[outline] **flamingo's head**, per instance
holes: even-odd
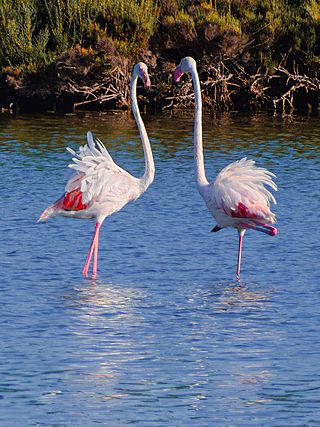
[[[148,69],[146,64],[142,62],[138,62],[134,67],[134,72],[137,76],[141,78],[143,82],[146,89],[150,89],[151,85],[151,82],[148,73]]]
[[[196,68],[196,61],[191,57],[187,57],[183,58],[178,66],[175,71],[173,76],[174,82],[179,82],[180,79],[183,74],[191,71],[191,70]]]

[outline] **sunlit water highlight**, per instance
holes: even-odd
[[[43,224],[35,224],[42,209],[62,194],[69,172],[66,166],[70,158],[64,146],[76,147],[84,141],[86,130],[91,129],[104,141],[116,162],[137,176],[143,173],[143,156],[134,123],[129,115],[88,114],[64,116],[0,116],[1,258],[0,425],[5,427],[42,426],[90,427],[97,425],[116,427],[128,425],[151,427],[171,426],[222,427],[285,427],[320,426],[319,328],[320,321],[319,260],[319,160],[320,118],[282,119],[260,115],[249,117],[234,114],[220,118],[205,117],[204,129],[207,175],[211,178],[229,162],[248,156],[277,174],[278,193],[276,210],[279,232],[275,238],[248,231],[244,241],[242,283],[235,282],[237,235],[234,230],[209,233],[215,224],[198,193],[194,182],[192,142],[192,114],[145,117],[156,161],[156,179],[143,197],[106,221],[101,230],[98,280],[83,279],[80,274],[92,236],[94,223],[58,218]]]

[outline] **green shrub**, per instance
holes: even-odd
[[[148,41],[155,29],[159,13],[159,8],[156,0],[14,0],[0,0],[0,70],[8,66],[22,70],[22,74],[26,74],[40,70],[64,52],[79,44],[85,47],[89,47],[108,37],[112,37],[120,52],[127,54],[133,54],[143,47],[147,47]]]
[[[106,33],[113,38],[120,52],[126,54],[134,53],[135,48],[139,49],[147,46],[149,39],[155,31],[160,9],[154,0],[133,0],[129,1],[125,0],[106,0],[100,4],[100,17],[99,22],[101,27],[105,29]]]
[[[64,53],[78,45],[84,48],[96,48],[105,40],[109,40],[117,53],[136,60],[142,50],[148,48],[150,40],[155,53],[164,51],[173,58],[180,52],[194,53],[198,58],[205,55],[214,56],[219,55],[234,58],[239,52],[246,48],[246,61],[251,60],[252,69],[262,68],[269,71],[280,64],[292,69],[297,65],[303,69],[318,63],[320,54],[320,0],[126,0],[0,0],[0,71],[17,70],[20,77],[43,70]]]
[[[49,31],[47,26],[40,27],[38,24],[37,5],[37,0],[17,0],[13,2],[9,0],[3,0],[0,4],[0,27],[1,31],[0,44],[0,59],[2,67],[23,68],[25,72],[32,72],[46,63],[47,57],[46,51],[49,40]]]

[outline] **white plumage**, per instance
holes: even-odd
[[[270,202],[277,203],[271,192],[265,186],[267,185],[277,191],[277,188],[271,177],[275,177],[274,174],[263,168],[256,167],[254,161],[244,158],[225,167],[217,176],[215,180],[208,188],[208,196],[206,199],[210,198],[210,194],[214,195],[213,202],[208,207],[212,212],[220,227],[235,226],[239,220],[236,216],[240,204],[246,207],[250,216],[254,216],[256,220],[261,220],[262,223],[268,222],[272,224],[275,223],[275,216],[270,209]],[[241,217],[241,222],[248,222],[251,218],[245,218]]]
[[[116,164],[102,143],[99,139],[94,140],[92,133],[88,131],[87,136],[87,144],[76,153],[68,147],[68,151],[73,155],[73,162],[68,166],[77,172],[70,178],[65,188],[66,193],[71,192],[79,187],[82,194],[82,203],[89,206],[88,211],[90,212],[91,205],[96,210],[98,205],[101,212],[101,216],[109,216],[122,208],[124,204],[136,199],[141,194],[140,187],[140,180],[134,177]]]
[[[68,147],[67,149],[72,155],[73,163],[68,165],[75,171],[65,186],[65,194],[43,212],[39,219],[41,221],[54,216],[60,216],[90,219],[96,219],[95,231],[90,249],[82,273],[87,277],[92,255],[94,254],[93,267],[93,278],[97,274],[99,230],[104,219],[118,211],[129,202],[135,200],[146,190],[153,180],[154,176],[154,163],[150,144],[145,127],[141,118],[137,102],[136,90],[138,77],[141,78],[146,88],[150,88],[150,80],[148,75],[147,66],[143,63],[138,63],[134,67],[130,85],[131,101],[132,109],[138,128],[144,152],[145,162],[145,174],[140,178],[136,178],[116,164],[101,141],[93,138],[92,132],[87,132],[87,144],[79,148],[78,153]]]
[[[269,224],[274,224],[276,219],[270,208],[270,203],[277,203],[274,197],[267,187],[277,191],[277,187],[272,178],[276,176],[266,169],[255,166],[255,161],[244,158],[229,165],[221,171],[213,182],[209,183],[205,174],[202,135],[202,101],[200,84],[195,60],[189,57],[182,59],[174,74],[174,80],[178,81],[184,73],[190,73],[193,81],[195,96],[194,139],[194,152],[196,179],[199,190],[209,210],[217,222],[217,226],[212,231],[218,231],[226,227],[235,227],[239,233],[239,243],[237,276],[240,276],[241,257],[243,236],[246,230],[251,228],[273,236],[277,233],[277,229]]]

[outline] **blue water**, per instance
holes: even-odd
[[[97,280],[83,279],[81,273],[94,229],[93,222],[60,218],[36,225],[36,220],[43,209],[62,194],[70,172],[66,166],[70,158],[64,146],[76,147],[84,141],[86,130],[91,129],[104,141],[116,162],[137,176],[143,173],[143,156],[134,123],[127,114],[87,114],[63,116],[0,116],[1,247],[0,374],[0,425],[6,427],[42,426],[51,427],[131,426],[148,427],[176,426],[187,427],[300,427],[320,425],[320,385],[319,362],[320,345],[319,224],[319,160],[320,118],[304,118],[230,115],[219,118],[206,117],[204,125],[207,175],[211,178],[229,162],[248,156],[277,174],[277,196],[278,236],[272,237],[252,231],[245,235],[241,283],[236,282],[237,232],[233,230],[209,233],[215,224],[197,191],[193,177],[192,114],[145,117],[155,157],[156,175],[154,183],[140,199],[105,221],[101,230],[99,254],[99,276]]]

